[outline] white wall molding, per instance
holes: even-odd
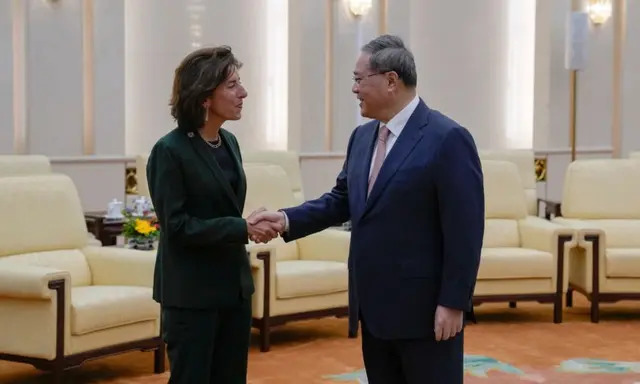
[[[605,146],[599,147],[576,147],[576,154],[613,154],[613,147],[609,146]],[[534,151],[536,156],[545,155],[571,155],[571,148],[568,147],[564,148],[560,148],[549,148],[535,149]]]
[[[51,164],[87,164],[104,163],[125,164],[135,162],[135,157],[131,156],[124,156],[116,155],[112,156],[104,155],[99,156],[65,156],[49,157]]]

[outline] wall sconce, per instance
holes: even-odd
[[[598,25],[602,24],[608,20],[612,13],[612,0],[589,0],[587,11],[591,20],[594,24]]]
[[[359,17],[364,15],[369,11],[372,6],[372,0],[347,0],[350,12],[356,17]]]

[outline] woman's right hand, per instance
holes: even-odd
[[[247,228],[250,239],[257,243],[266,243],[275,238],[282,232],[283,228],[279,224],[265,220],[255,222],[255,216],[262,212],[266,211],[268,209],[262,207],[252,212],[247,219]]]

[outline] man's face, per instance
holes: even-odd
[[[360,112],[363,117],[374,119],[380,119],[377,115],[382,111],[389,102],[388,82],[385,74],[371,71],[369,67],[369,60],[371,55],[367,53],[361,53],[358,59],[353,73],[354,77],[354,83],[352,87],[352,91],[357,97],[360,102]]]

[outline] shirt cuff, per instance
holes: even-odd
[[[287,215],[284,211],[280,210],[281,213],[283,214],[285,222],[284,231],[282,231],[286,233],[289,232],[289,220]]]

